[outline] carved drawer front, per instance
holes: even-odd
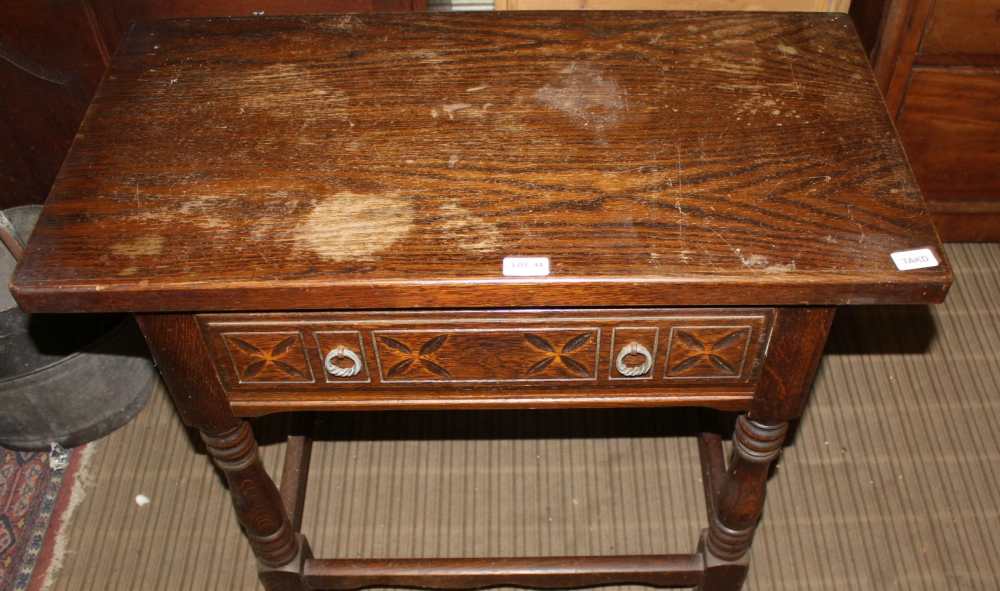
[[[445,392],[451,389],[518,388],[686,388],[752,387],[757,380],[771,330],[773,312],[768,309],[661,309],[657,310],[605,310],[402,312],[201,315],[200,321],[222,384],[231,392],[317,391],[366,392],[430,389]]]
[[[371,334],[380,380],[387,383],[446,382],[565,381],[581,380],[590,381],[596,380],[601,329],[597,327],[582,327],[574,329],[539,328],[483,329],[468,328],[393,330],[373,330]]]

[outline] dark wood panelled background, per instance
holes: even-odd
[[[107,63],[107,56],[103,38],[95,34],[90,6],[83,3],[51,0],[10,0],[0,4],[0,73],[0,166],[0,203],[3,207],[43,201]]]
[[[7,0],[0,4],[0,171],[0,207],[43,202],[112,54],[132,22],[152,19],[213,16],[238,16],[356,12],[412,11],[426,9],[426,0]]]
[[[934,219],[943,239],[953,241],[1000,241],[1000,0],[853,0],[851,13],[873,62],[873,66]]]

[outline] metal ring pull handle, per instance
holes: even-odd
[[[638,342],[630,342],[622,348],[616,358],[615,364],[618,371],[621,375],[628,377],[637,377],[645,375],[651,370],[653,363],[652,356],[648,349]],[[625,358],[632,354],[641,355],[644,359],[640,365],[628,365]]]
[[[362,370],[362,362],[359,356],[353,351],[347,347],[339,346],[330,351],[326,356],[324,360],[324,365],[327,372],[332,375],[338,377],[351,377],[356,375]],[[354,364],[350,367],[342,367],[336,364],[336,359],[349,359]]]

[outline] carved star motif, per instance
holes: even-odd
[[[748,328],[729,329],[724,331],[705,329],[697,331],[677,328],[674,333],[674,337],[667,374],[672,377],[681,374],[692,377],[701,376],[736,376],[740,374],[745,345],[749,332]]]
[[[395,339],[384,336],[378,336],[379,341],[397,354],[405,358],[392,366],[386,372],[387,377],[393,377],[404,374],[414,366],[422,367],[443,378],[452,378],[451,373],[430,357],[446,342],[448,335],[438,335],[425,342],[418,351],[413,351],[409,346]]]
[[[229,336],[229,341],[237,347],[241,353],[251,358],[251,362],[245,365],[240,373],[243,379],[254,378],[269,368],[273,368],[286,375],[305,380],[309,377],[302,371],[285,360],[293,350],[298,339],[298,335],[290,335],[268,348],[261,348],[245,339]]]
[[[527,374],[534,374],[540,372],[555,362],[565,367],[568,371],[581,377],[589,377],[591,372],[582,364],[569,355],[579,349],[592,338],[592,334],[588,332],[576,336],[570,339],[558,350],[551,342],[543,337],[530,333],[524,335],[529,344],[535,349],[543,353],[544,357],[528,368]]]

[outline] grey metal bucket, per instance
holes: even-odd
[[[142,337],[131,319],[119,316],[71,315],[27,315],[12,304],[7,287],[14,264],[11,255],[0,247],[0,277],[4,281],[0,296],[0,445],[18,449],[48,449],[52,442],[69,447],[99,438],[130,421],[146,404],[157,380],[156,371],[148,357]],[[5,211],[21,237],[26,240],[40,212],[40,206],[23,206]]]

